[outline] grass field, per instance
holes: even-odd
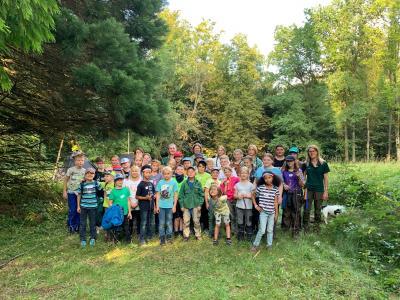
[[[328,241],[329,227],[324,227],[320,233],[302,236],[297,240],[292,240],[289,235],[279,231],[272,251],[267,251],[264,246],[257,255],[250,253],[248,243],[237,244],[236,240],[230,248],[223,243],[213,247],[210,239],[205,238],[201,241],[190,240],[187,244],[177,238],[173,244],[161,248],[156,240],[143,247],[138,247],[136,243],[128,245],[114,245],[106,244],[101,237],[94,248],[80,249],[78,235],[67,235],[64,228],[64,218],[57,217],[36,225],[1,226],[0,237],[0,259],[4,261],[18,254],[24,254],[0,269],[0,284],[1,298],[8,299],[33,298],[96,299],[126,298],[135,299],[292,299],[399,299],[398,295],[389,292],[372,276],[360,261],[340,250]],[[333,175],[334,186],[341,176]],[[376,171],[376,167],[366,168],[372,172]],[[334,166],[332,171],[341,169]]]

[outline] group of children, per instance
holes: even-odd
[[[240,149],[234,150],[231,162],[223,146],[219,146],[215,158],[206,158],[202,152],[202,144],[196,143],[192,148],[193,155],[186,157],[171,143],[168,148],[168,156],[159,161],[141,149],[135,150],[134,159],[114,155],[111,159],[111,166],[106,168],[103,159],[96,158],[96,168],[83,168],[85,160],[84,154],[78,151],[73,153],[74,166],[67,170],[64,183],[64,196],[68,201],[68,228],[71,233],[79,232],[82,247],[86,247],[86,225],[89,218],[90,235],[89,246],[94,246],[104,212],[110,207],[119,206],[124,219],[119,227],[126,241],[131,242],[133,233],[137,233],[140,245],[145,245],[157,231],[162,245],[172,242],[174,236],[182,235],[184,241],[188,241],[192,231],[197,240],[202,239],[202,231],[207,230],[215,245],[218,245],[221,223],[225,226],[227,246],[232,244],[231,234],[236,235],[239,241],[252,241],[252,252],[257,250],[266,231],[268,249],[272,247],[274,232],[280,208],[282,209],[282,229],[291,231],[294,237],[298,236],[301,229],[308,231],[311,207],[314,203],[314,223],[318,226],[321,220],[321,212],[322,202],[328,198],[328,165],[320,156],[318,146],[312,145],[307,148],[307,162],[299,162],[298,157],[299,150],[296,146],[289,149],[289,155],[285,157],[285,149],[279,144],[275,149],[275,155],[266,152],[261,159],[257,155],[257,146],[249,145],[246,157]],[[120,238],[106,230],[106,240]],[[254,240],[252,232],[256,232]]]

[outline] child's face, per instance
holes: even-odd
[[[104,168],[104,162],[100,162],[96,163],[98,169],[103,170]]]
[[[143,177],[145,180],[149,180],[151,177],[151,170],[149,169],[145,169],[143,172]]]
[[[138,178],[139,176],[139,170],[136,168],[132,168],[131,171],[131,177],[134,178]]]
[[[248,178],[248,173],[246,172],[241,172],[240,175],[241,180],[247,180]]]
[[[126,163],[122,163],[121,166],[122,168],[126,170],[130,168],[130,163],[128,162],[124,162]]]
[[[109,174],[107,174],[107,176],[106,174],[104,178],[106,183],[107,181],[108,183],[113,181],[113,176]]]
[[[141,158],[137,157],[139,158],[135,158],[135,165],[140,167],[141,165],[142,167],[142,158],[140,157]]]
[[[114,165],[119,165],[119,159],[116,157],[112,157],[111,159],[111,163],[114,167]]]
[[[84,158],[83,156],[79,156],[75,158],[74,161],[75,166],[80,167],[82,167],[84,164]]]
[[[273,161],[272,160],[270,157],[266,156],[263,158],[263,164],[265,167],[269,167],[272,166]]]
[[[252,163],[249,159],[245,159],[244,162],[244,166],[249,167],[251,167]]]
[[[170,159],[172,160],[169,160],[168,165],[169,166],[174,169],[176,165],[176,163],[174,159]]]
[[[224,170],[224,173],[225,177],[230,178],[232,173],[232,171],[228,169]]]
[[[271,185],[273,181],[273,176],[271,175],[264,175],[264,179],[266,183],[266,184]]]
[[[151,166],[153,172],[158,172],[159,168],[159,167],[158,163],[154,162],[156,163],[152,163]]]
[[[150,163],[151,159],[152,158],[148,155],[144,155],[143,160],[143,161],[145,165]]]
[[[215,197],[218,196],[218,189],[216,187],[212,186],[210,189],[209,193],[211,197]]]
[[[123,179],[119,179],[115,181],[115,186],[121,188],[123,184]]]
[[[188,178],[193,179],[195,176],[195,169],[194,171],[191,167],[189,170],[188,168],[187,174]]]
[[[289,167],[289,168],[293,168],[294,166],[294,161],[287,161],[287,163]]]
[[[180,163],[182,159],[182,157],[175,157],[175,160],[176,164],[180,164]]]
[[[189,161],[184,161],[183,164],[184,168],[186,169],[191,166],[191,162]]]
[[[242,154],[239,152],[235,152],[233,155],[235,160],[238,161],[240,161],[242,158]]]
[[[91,179],[92,181],[95,175],[95,173],[90,172],[86,172],[85,176],[85,180],[91,181]]]
[[[219,173],[219,171],[218,170],[214,170],[211,172],[211,176],[213,180],[218,179]]]
[[[167,180],[171,179],[172,175],[170,171],[164,171],[163,173],[165,181],[166,180]]]
[[[205,166],[203,164],[199,164],[197,168],[199,173],[201,173],[201,174],[205,172]]]
[[[177,167],[175,173],[178,175],[183,175],[184,173],[184,168],[182,166],[178,166],[180,167]]]
[[[138,150],[135,151],[135,157],[138,157],[143,158],[143,152],[142,151],[138,149]]]

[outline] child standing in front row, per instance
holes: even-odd
[[[87,218],[89,218],[90,238],[90,246],[94,247],[96,238],[96,216],[98,205],[98,198],[97,194],[101,188],[98,183],[98,182],[94,180],[95,174],[95,169],[91,168],[86,170],[84,180],[79,186],[77,190],[78,195],[77,198],[77,211],[80,215],[80,237],[82,249],[86,247],[86,232]]]
[[[77,233],[79,230],[80,217],[79,215],[77,203],[77,195],[76,191],[79,187],[79,186],[85,175],[85,169],[83,168],[84,162],[84,154],[80,151],[76,151],[71,156],[74,161],[74,166],[68,169],[64,181],[63,192],[63,196],[68,202],[68,218],[67,223],[68,229],[70,233]]]
[[[253,196],[253,203],[256,209],[260,212],[259,221],[259,225],[257,234],[255,239],[253,243],[252,251],[257,252],[263,235],[264,235],[267,230],[267,245],[268,249],[272,249],[273,235],[274,223],[276,222],[278,215],[278,204],[279,192],[278,187],[281,183],[280,178],[272,173],[271,171],[265,171],[262,175],[257,184],[256,192]],[[258,197],[259,203],[255,202]]]
[[[210,198],[214,204],[215,224],[213,244],[216,245],[218,244],[218,240],[221,223],[223,219],[225,225],[226,233],[226,244],[231,246],[232,242],[231,240],[230,219],[230,211],[227,202],[227,196],[222,194],[222,192],[219,186],[215,184],[211,184],[209,192]]]

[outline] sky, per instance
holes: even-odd
[[[274,41],[274,33],[276,25],[290,25],[294,23],[300,25],[305,21],[304,9],[314,7],[320,5],[328,5],[332,0],[225,0],[169,0],[169,10],[180,11],[181,16],[195,26],[204,19],[209,19],[215,22],[217,31],[223,30],[222,42],[228,42],[236,33],[244,33],[248,38],[250,45],[256,45],[263,55],[267,55],[273,49]]]

